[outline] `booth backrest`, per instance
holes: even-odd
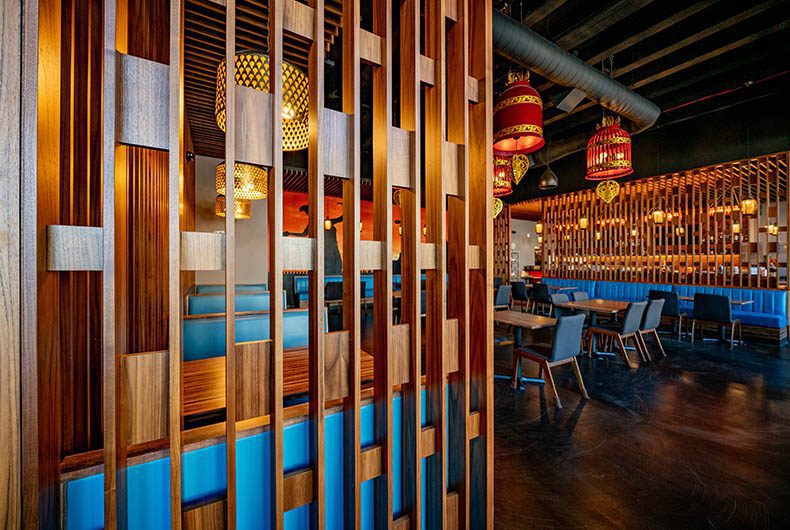
[[[195,284],[195,293],[199,294],[208,293],[225,293],[225,284]],[[267,285],[262,283],[263,284],[236,284],[236,292],[250,292],[267,291]]]
[[[307,276],[294,276],[294,292],[298,302],[307,301],[308,297],[309,283]],[[360,281],[365,285],[365,290],[361,294],[363,298],[371,298],[374,294],[374,278],[373,274],[361,274]],[[336,282],[343,282],[343,275],[326,275],[324,278],[325,283]],[[393,277],[393,290],[400,290],[401,286],[401,275],[396,273]],[[425,274],[422,274],[421,278],[424,283]]]
[[[629,282],[597,281],[595,285],[595,298],[625,301],[632,302],[640,302],[648,300],[650,290],[667,289],[671,286],[652,283]]]
[[[219,292],[199,295],[189,295],[187,301],[187,315],[199,315],[225,312],[225,301],[224,292]],[[242,292],[236,295],[235,300],[235,308],[237,312],[250,311],[268,311],[270,308],[270,294],[267,290],[259,293],[253,292]],[[283,290],[283,304],[286,305],[286,294]]]
[[[595,280],[582,280],[559,278],[544,278],[541,282],[552,287],[575,287],[575,291],[582,291],[587,292],[590,298],[594,298]]]
[[[201,317],[184,320],[183,335],[183,341],[184,361],[188,361],[225,355],[225,317]],[[283,311],[283,348],[290,348],[307,347],[309,323],[308,310],[296,310]],[[270,339],[269,313],[236,316],[236,343],[264,340]]]
[[[781,290],[730,288],[710,286],[693,286],[677,285],[672,288],[679,296],[693,298],[696,293],[712,294],[728,296],[732,300],[753,300],[752,304],[733,307],[738,312],[772,314],[787,317],[787,291]],[[681,301],[681,310],[687,310],[693,308],[693,302]]]

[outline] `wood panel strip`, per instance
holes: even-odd
[[[415,132],[397,127],[391,127],[388,148],[388,171],[391,175],[392,185],[397,187],[413,189],[414,185],[415,167],[413,160],[416,152],[415,145]]]
[[[392,367],[392,375],[393,385],[403,385],[409,383],[412,379],[412,372],[411,368],[413,359],[411,353],[412,344],[411,337],[411,323],[402,323],[392,327],[392,343],[391,347]],[[409,322],[414,322],[414,317],[410,314]],[[403,305],[403,296],[401,302]]]
[[[375,66],[381,66],[383,53],[382,52],[383,44],[382,39],[378,34],[372,33],[366,30],[360,30],[360,58],[365,61]]]
[[[360,223],[360,166],[361,162],[360,123],[361,110],[360,75],[361,32],[360,27],[360,0],[350,0],[343,3],[342,12],[342,51],[343,55],[342,76],[342,110],[348,117],[349,179],[343,182],[343,213],[345,221],[343,229],[343,328],[349,331],[349,367],[348,371],[349,397],[344,402],[343,410],[344,478],[344,516],[346,528],[359,528],[361,524],[361,471],[360,467],[361,453],[361,330],[360,243],[360,233],[357,229]]]
[[[382,473],[381,463],[382,463],[381,446],[373,446],[361,451],[360,470],[363,482],[379,477]]]
[[[421,458],[427,458],[435,454],[437,450],[436,435],[436,428],[432,426],[421,427]]]
[[[381,241],[360,241],[360,247],[359,265],[361,270],[366,270],[370,271],[381,270],[382,266],[382,255],[383,247]]]
[[[315,30],[315,8],[301,3],[295,0],[286,0],[284,3],[284,12],[283,29],[289,32],[309,40],[314,40]]]
[[[469,413],[468,422],[468,426],[467,430],[468,434],[468,438],[471,440],[478,437],[480,434],[480,413],[477,411],[473,411]]]
[[[419,243],[419,268],[425,270],[436,269],[436,243]]]
[[[102,227],[56,225],[48,225],[47,230],[47,270],[52,271],[103,271],[103,232]]]
[[[353,147],[350,135],[351,133],[352,119],[349,114],[328,109],[324,109],[321,133],[322,151],[321,149],[323,174],[345,178],[349,178],[351,171],[349,166],[352,160],[351,151]]]
[[[121,422],[122,437],[124,445],[137,444],[168,437],[168,414],[169,408],[168,393],[168,359],[166,351],[119,356],[121,388],[120,399],[124,413]]]
[[[436,64],[433,58],[421,54],[419,58],[420,64],[420,81],[429,86],[434,86],[436,77]]]
[[[315,240],[311,237],[284,237],[282,249],[284,269],[289,270],[312,271],[314,266],[314,254]]]
[[[227,504],[225,499],[202,503],[198,505],[185,509],[181,517],[176,516],[172,519],[179,519],[179,523],[186,530],[223,530],[225,527],[225,522],[227,510]]]
[[[313,241],[312,270],[308,272],[309,286],[309,378],[310,452],[313,469],[313,503],[312,515],[315,527],[322,530],[325,526],[325,484],[324,421],[326,395],[325,380],[325,331],[324,280],[325,266],[324,237],[325,173],[323,163],[323,122],[325,114],[324,102],[325,82],[324,76],[325,50],[323,39],[314,39],[310,46],[308,55],[309,101],[308,191],[309,205],[309,233]],[[309,4],[314,10],[314,35],[324,35],[325,0],[310,0]],[[339,347],[336,352],[342,357]],[[336,346],[340,342],[332,341]]]
[[[164,150],[168,149],[170,127],[169,114],[169,86],[170,82],[169,66],[130,55],[119,53],[117,57],[118,65],[118,143]]]
[[[270,393],[268,385],[271,379],[271,341],[256,341],[252,342],[236,343],[236,396],[237,420],[244,420],[270,414]],[[215,403],[217,409],[224,407],[224,387],[220,387],[223,391],[219,403]],[[203,385],[211,381],[211,377],[204,377],[197,378],[198,383]],[[186,407],[188,393],[186,388],[187,378],[185,373],[184,401]],[[213,410],[209,407],[204,410]]]
[[[469,269],[477,269],[481,268],[480,246],[474,245],[470,245],[468,248],[468,259]]]
[[[180,252],[176,250],[175,254],[180,254],[180,266],[182,271],[194,271],[225,270],[225,234],[214,232],[193,232],[185,231],[180,233],[180,237],[171,235],[170,238],[179,241]]]
[[[447,141],[443,142],[443,170],[445,195],[459,196],[463,197],[463,166],[465,159],[464,149],[462,145]]]
[[[284,478],[283,485],[284,489],[283,493],[284,501],[284,510],[288,511],[314,502],[314,475],[312,467],[301,470],[289,473]]]

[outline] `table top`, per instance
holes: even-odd
[[[600,313],[605,313],[614,314],[625,310],[629,307],[629,302],[601,299],[591,299],[589,300],[585,300],[566,302],[564,303],[554,304],[558,307],[581,310],[593,311]]]
[[[498,323],[512,325],[531,330],[535,330],[554,326],[557,321],[553,318],[527,313],[523,313],[515,311],[494,311],[494,321]]]
[[[576,291],[578,287],[574,286],[566,286],[564,287],[548,285],[549,289],[557,291]]]
[[[754,300],[734,300],[730,299],[730,304],[732,305],[741,306],[753,304]],[[679,300],[684,301],[689,301],[693,302],[695,297],[683,296],[679,296]]]

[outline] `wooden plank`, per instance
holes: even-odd
[[[346,528],[358,528],[361,524],[361,474],[360,470],[361,448],[361,374],[361,318],[360,256],[360,233],[357,228],[360,224],[360,163],[360,118],[361,114],[360,85],[360,0],[349,0],[342,4],[342,59],[342,111],[349,116],[348,144],[349,148],[349,179],[343,183],[343,213],[345,221],[343,230],[343,328],[349,331],[349,397],[344,401],[343,428],[344,460],[344,521]]]
[[[272,342],[272,380],[270,386],[270,401],[273,405],[271,416],[272,441],[270,445],[271,479],[270,489],[271,499],[271,519],[268,526],[274,530],[282,530],[284,526],[283,520],[285,492],[283,465],[284,448],[283,443],[283,357],[283,306],[281,297],[272,297],[270,304],[270,335]],[[283,89],[281,76],[270,76],[272,100],[272,120],[271,139],[273,159],[269,174],[268,214],[269,228],[269,287],[271,292],[281,292],[283,287],[284,248],[283,229],[283,184],[282,171],[283,167],[282,144],[282,107]],[[269,0],[269,32],[270,70],[278,73],[282,69],[283,59],[284,0]]]
[[[312,468],[306,469],[289,473],[284,478],[283,484],[284,510],[287,511],[312,503],[314,499],[314,480]]]
[[[315,34],[315,10],[310,6],[301,3],[295,0],[286,0],[284,3],[284,10],[283,29],[289,32],[309,40],[313,40]]]
[[[420,248],[419,257],[419,268],[425,270],[436,269],[436,245],[433,243],[420,243],[419,248]]]
[[[390,356],[393,311],[392,290],[392,182],[389,170],[389,140],[392,124],[392,4],[391,0],[373,0],[373,30],[380,42],[380,66],[373,69],[372,128],[373,162],[373,198],[374,240],[382,243],[382,258],[381,269],[374,272],[374,443],[381,447],[381,475],[374,482],[375,523],[376,528],[391,528],[393,515],[392,438],[393,427],[392,408],[393,389]],[[365,32],[361,31],[361,57],[365,58]]]
[[[348,114],[328,109],[324,109],[321,132],[322,144],[322,166],[323,174],[345,178],[349,178],[351,171],[350,165],[352,159],[350,155],[354,145],[350,138],[352,117]]]
[[[455,318],[448,318],[445,322],[444,335],[445,351],[444,355],[445,363],[445,369],[448,374],[453,374],[459,370],[459,319]]]
[[[380,476],[382,472],[381,466],[382,458],[380,446],[373,446],[366,449],[361,452],[360,467],[360,471],[363,482],[373,479]]]
[[[102,227],[55,225],[48,225],[47,230],[47,270],[52,271],[101,271],[103,267],[103,232]]]
[[[477,411],[471,411],[468,417],[468,424],[467,431],[469,440],[476,438],[480,435],[480,413]]]
[[[463,146],[447,141],[443,142],[443,172],[445,195],[459,196],[463,197],[463,166],[465,158]]]
[[[410,516],[407,514],[396,519],[393,524],[393,530],[409,530],[411,527],[410,520]]]
[[[459,494],[457,491],[453,491],[447,494],[447,513],[446,515],[447,519],[445,528],[448,530],[455,530],[461,528],[461,518],[462,514],[460,513],[461,505],[461,499]]]
[[[420,63],[420,81],[425,84],[431,86],[435,85],[436,73],[436,64],[433,58],[421,54],[419,59]]]
[[[414,178],[415,174],[413,161],[415,156],[415,132],[396,127],[391,127],[388,148],[388,171],[391,176],[392,185],[402,188],[414,189]]]
[[[392,329],[392,343],[391,347],[392,367],[392,375],[393,385],[404,385],[408,383],[412,380],[412,373],[411,336],[410,332],[411,328],[411,323],[405,323],[394,325]],[[412,323],[415,319],[412,317],[408,319]]]
[[[324,277],[325,267],[324,238],[325,173],[323,164],[324,136],[323,122],[325,115],[324,100],[325,84],[324,71],[326,47],[323,38],[316,38],[311,43],[308,55],[309,97],[308,195],[309,201],[309,234],[314,242],[311,269],[308,273],[309,285],[309,410],[310,456],[313,469],[313,506],[311,510],[316,529],[325,528],[325,454],[324,421],[326,393],[325,382],[325,335]],[[309,5],[314,9],[314,36],[324,36],[324,21],[325,11],[324,0],[310,0]],[[338,357],[342,358],[342,353],[338,347]]]
[[[378,66],[382,66],[382,48],[384,44],[381,38],[378,34],[372,33],[366,30],[360,30],[360,58],[365,61],[373,65]]]
[[[225,234],[218,232],[189,232],[185,231],[180,233],[180,267],[182,271],[194,270],[195,271],[224,270],[226,257],[224,252],[225,244]],[[171,244],[173,239],[179,241],[178,236],[171,235]]]
[[[432,426],[421,427],[421,445],[422,449],[421,454],[421,458],[426,458],[435,454],[437,449],[436,438],[436,428]]]
[[[479,88],[480,81],[473,77],[469,76],[467,77],[466,94],[467,100],[472,103],[477,103],[479,100],[479,95],[478,97],[480,86]]]
[[[269,131],[272,125],[272,94],[244,86],[235,85],[235,111],[232,115],[226,110],[226,115],[235,117],[226,123],[234,123],[235,136],[239,139],[235,144],[235,157],[237,161],[266,166],[272,166],[272,147],[271,142],[267,141],[266,131]]]
[[[481,268],[480,246],[474,245],[470,245],[468,248],[468,259],[469,269],[477,269]]]
[[[383,246],[380,241],[361,241],[359,248],[360,252],[359,257],[359,264],[360,270],[372,271],[377,270],[381,270],[382,266],[382,258]]]
[[[23,417],[21,407],[23,396],[20,381],[23,354],[20,345],[30,343],[21,334],[20,312],[23,268],[21,242],[24,230],[20,224],[22,205],[25,201],[22,183],[25,179],[22,143],[30,144],[23,130],[23,115],[31,109],[23,94],[23,10],[20,2],[3,2],[0,6],[0,64],[4,65],[0,79],[0,125],[4,133],[4,139],[0,146],[0,153],[5,166],[0,179],[4,191],[0,201],[0,238],[3,242],[3,258],[0,264],[0,299],[3,309],[0,313],[0,390],[0,492],[0,522],[4,528],[22,528],[22,487],[23,451],[21,446]],[[32,172],[26,180],[36,180]],[[25,416],[23,420],[36,421]]]
[[[117,131],[119,143],[164,150],[168,148],[170,126],[169,119],[169,66],[126,54],[117,53],[118,75],[118,116]]]
[[[284,237],[282,248],[284,269],[289,270],[313,270],[314,239],[310,237]]]
[[[270,408],[270,393],[268,385],[271,379],[271,345],[270,341],[236,343],[236,398],[237,420],[244,420],[269,414]]]
[[[346,330],[326,333],[324,337],[325,359],[325,401],[330,401],[340,399],[349,395],[349,377],[350,353],[349,349],[350,345],[350,333]]]
[[[182,518],[177,516],[172,519],[179,519],[179,524],[182,524],[185,530],[223,530],[225,527],[225,522],[227,510],[227,504],[225,499],[220,499],[212,502],[202,503],[198,505],[184,510]]]
[[[123,445],[136,444],[167,437],[168,429],[168,375],[167,352],[151,352],[120,356],[121,402],[121,409],[124,413],[121,422]]]

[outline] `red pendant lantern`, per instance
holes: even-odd
[[[512,188],[513,172],[511,162],[511,157],[497,154],[494,154],[494,166],[493,193],[494,197],[501,197],[512,193]]]
[[[538,150],[544,146],[542,112],[542,101],[540,95],[529,83],[529,73],[522,74],[512,72],[508,73],[508,85],[503,93],[499,97],[494,108],[494,147],[495,153],[512,155],[517,154],[527,154]]]
[[[586,179],[595,181],[619,178],[633,173],[630,135],[620,127],[620,118],[608,116],[603,118],[595,133],[587,143],[587,170]]]

